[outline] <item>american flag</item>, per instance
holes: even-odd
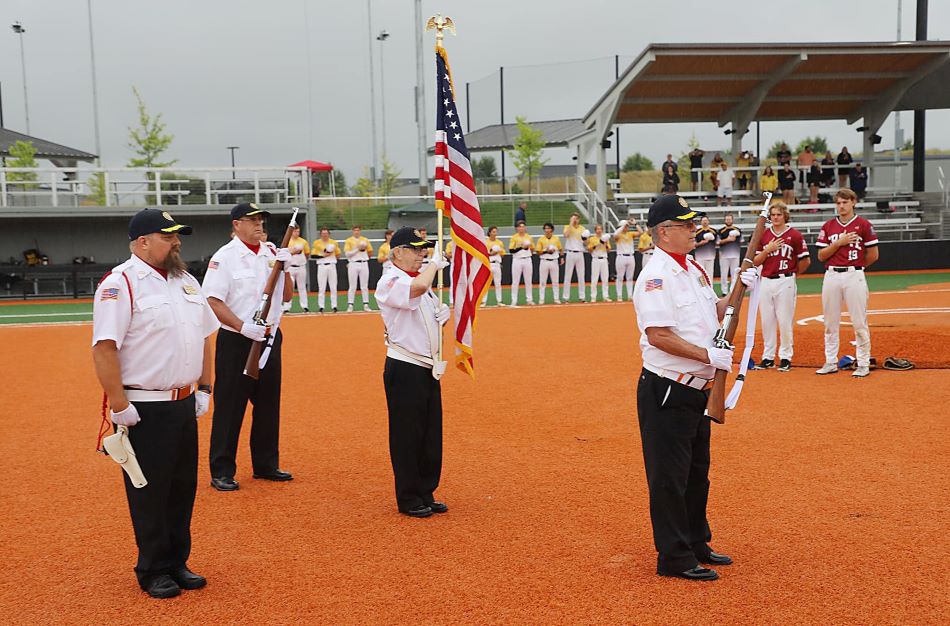
[[[104,288],[101,293],[100,297],[100,301],[113,300],[117,300],[119,296],[119,292],[118,288]]]
[[[436,207],[441,208],[449,215],[451,223],[451,236],[455,246],[451,267],[455,327],[456,367],[474,377],[473,344],[473,330],[478,308],[491,283],[491,274],[478,200],[476,195],[469,157],[455,104],[451,74],[445,50],[440,47],[436,50],[437,72],[437,113],[435,143],[435,189]]]
[[[663,287],[663,283],[662,279],[657,278],[646,281],[645,286],[645,291],[661,290]]]

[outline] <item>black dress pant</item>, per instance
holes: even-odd
[[[442,407],[440,381],[434,380],[430,369],[387,357],[383,376],[389,416],[389,446],[395,481],[395,490],[398,509],[404,512],[416,506],[431,504],[434,500],[433,494],[439,484],[442,462]]]
[[[139,553],[135,572],[143,588],[151,576],[172,572],[186,565],[191,549],[190,527],[197,483],[198,437],[195,410],[195,399],[193,395],[181,400],[162,402],[133,402],[142,421],[128,429],[129,439],[147,483],[143,488],[135,488],[126,473],[122,471],[137,546]]]
[[[638,415],[650,502],[650,512],[655,546],[658,552],[658,573],[678,573],[697,566],[699,558],[708,556],[711,532],[705,515],[709,488],[708,472],[710,463],[710,419],[704,415],[707,393],[660,377],[644,369],[640,377],[637,393]]]
[[[233,478],[236,471],[236,457],[240,433],[248,401],[253,404],[250,443],[253,472],[257,474],[271,473],[279,468],[279,433],[282,332],[278,329],[274,337],[272,349],[265,367],[261,369],[257,381],[243,374],[244,368],[252,341],[241,334],[222,329],[217,333],[215,362],[214,407],[209,451],[211,476],[215,478]]]

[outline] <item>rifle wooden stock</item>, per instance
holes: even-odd
[[[731,345],[737,330],[746,287],[741,280],[736,280],[729,296],[726,316],[724,317],[722,330],[725,341]],[[707,402],[705,413],[712,420],[721,424],[725,423],[725,408],[727,371],[717,369]],[[767,212],[772,194],[768,194],[766,203],[757,221],[745,254],[738,271],[741,272],[753,266],[753,259],[765,229]]]
[[[255,322],[265,324],[273,300],[274,292],[284,266],[283,262],[277,261],[274,266],[266,282],[258,309],[255,315]],[[259,363],[266,341],[253,341],[245,365],[243,373],[254,380],[258,380],[260,368]],[[286,230],[280,248],[287,248],[297,226],[296,221],[297,209],[295,208],[294,213]]]

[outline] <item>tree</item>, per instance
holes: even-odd
[[[128,145],[138,157],[129,159],[128,166],[133,167],[161,168],[173,165],[177,160],[160,162],[159,158],[168,148],[175,136],[165,133],[166,126],[160,113],[152,117],[148,112],[143,99],[134,86],[133,91],[138,103],[139,124],[138,128],[129,127],[129,133],[130,141]]]
[[[106,206],[106,187],[105,174],[102,172],[98,172],[91,175],[87,182],[89,190],[88,197],[98,206]]]
[[[549,160],[541,158],[545,144],[542,131],[532,128],[522,116],[516,116],[516,122],[519,132],[513,143],[513,149],[507,151],[512,157],[513,163],[523,176],[528,179],[529,185],[532,178],[539,175],[543,165]]]
[[[813,137],[806,137],[800,141],[795,150],[795,155],[803,152],[806,146],[811,146],[812,152],[819,154],[825,153],[828,149],[827,138],[817,135]]]
[[[472,162],[473,177],[477,181],[494,182],[497,178],[496,164],[494,158],[490,156],[486,156]]]
[[[651,160],[640,153],[636,152],[626,158],[622,166],[622,172],[641,171],[646,171],[653,170],[654,166]]]
[[[11,158],[7,160],[7,167],[14,168],[37,168],[38,164],[35,158],[36,150],[31,141],[27,141],[17,140],[9,150],[9,154]],[[38,175],[34,172],[11,172],[7,174],[7,180],[11,182],[35,182]],[[35,185],[23,185],[26,187]]]
[[[332,188],[337,196],[347,196],[347,188],[346,179],[342,170],[335,169],[332,173],[333,179],[333,184]],[[330,182],[331,172],[327,171],[313,172],[313,178],[318,181],[321,194],[329,194],[331,190],[331,186]]]
[[[352,188],[352,195],[360,197],[376,196],[376,186],[374,181],[370,178],[369,167],[363,167],[363,175],[357,179]]]
[[[383,196],[387,196],[391,195],[398,182],[398,178],[402,171],[395,168],[395,164],[388,160],[385,155],[382,158],[382,169],[380,182],[379,195]]]

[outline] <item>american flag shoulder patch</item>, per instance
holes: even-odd
[[[663,280],[658,278],[653,279],[649,279],[645,284],[645,291],[647,292],[655,290],[662,290],[663,286]]]
[[[112,287],[114,288],[106,288],[102,290],[100,297],[100,301],[113,300],[118,300],[119,292],[118,288]]]
[[[213,260],[209,262],[208,270],[213,270],[218,269],[219,265],[219,262]]]

